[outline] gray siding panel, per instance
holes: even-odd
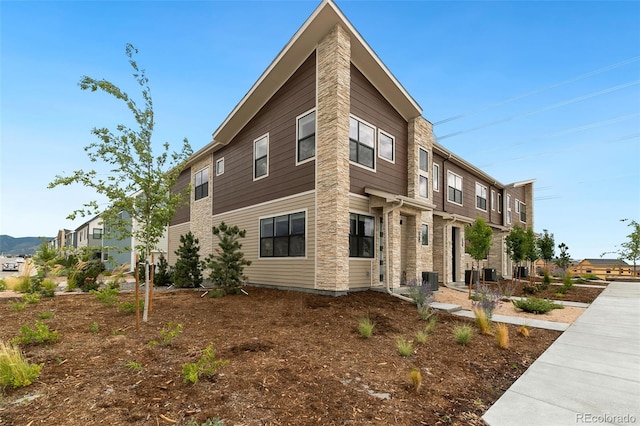
[[[190,221],[190,206],[189,197],[187,197],[184,204],[177,209],[170,223],[170,226],[181,224]],[[179,193],[187,189],[190,183],[191,177],[191,168],[185,168],[179,176],[173,189],[173,193]]]
[[[310,56],[234,139],[231,143],[214,154],[214,163],[223,156],[225,160],[225,173],[219,176],[213,176],[213,214],[217,214],[315,189],[315,165],[313,161],[296,166],[296,117],[314,108],[316,100],[316,68],[315,52]],[[253,140],[269,133],[268,177],[253,182]]]

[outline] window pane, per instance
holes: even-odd
[[[421,244],[424,245],[428,245],[428,225],[424,224],[422,225],[421,238]]]
[[[358,162],[363,165],[372,168],[374,167],[374,150],[366,146],[360,144],[358,147]]]
[[[289,247],[289,256],[305,256],[305,236],[301,235],[290,236]]]
[[[285,216],[279,216],[275,218],[275,235],[278,236],[284,236],[289,235],[289,219],[287,215],[283,215]]]
[[[428,172],[428,152],[422,149],[419,149],[419,169],[425,172]]]
[[[352,139],[356,141],[358,140],[358,121],[352,118],[350,118],[350,130],[349,135],[350,139]]]
[[[209,181],[208,172],[208,167],[204,169],[203,169],[201,173],[202,173],[202,183],[207,183]]]
[[[261,219],[261,237],[271,237],[274,235],[273,232],[273,218],[269,218],[265,219]]]
[[[432,179],[433,185],[433,189],[437,191],[439,190],[439,165],[435,164],[433,166],[433,175]]]
[[[372,217],[365,216],[364,219],[364,232],[362,235],[366,236],[370,236],[372,237],[374,236],[375,226],[374,218]]]
[[[279,257],[288,256],[289,252],[288,250],[289,246],[289,237],[285,236],[283,237],[275,237],[274,240],[274,256]]]
[[[298,161],[303,161],[309,158],[314,157],[315,153],[315,136],[313,135],[299,141],[298,150]]]
[[[263,238],[260,242],[260,256],[263,257],[269,257],[273,256],[273,239],[271,238]]]
[[[224,173],[224,159],[221,159],[216,162],[216,174],[219,175]]]
[[[300,119],[298,125],[298,139],[303,139],[315,133],[315,111],[305,116]]]
[[[350,158],[349,156],[350,161],[352,161],[357,162],[358,158],[357,153],[358,147],[358,143],[352,140],[350,140]]]
[[[350,214],[350,235],[357,235],[357,215],[355,214]]]
[[[392,161],[394,160],[393,155],[393,139],[386,135],[381,133],[379,137],[380,147],[380,156],[387,159]]]
[[[425,176],[420,176],[419,179],[419,195],[423,197],[428,197],[428,180]]]
[[[267,174],[267,159],[268,158],[264,157],[263,158],[256,160],[256,167],[255,172],[257,177],[263,176]]]
[[[195,174],[195,186],[197,187],[201,185],[202,183],[202,174],[203,173],[199,172]]]
[[[267,155],[267,141],[266,137],[255,142],[255,158],[257,159],[263,157]]]
[[[375,137],[375,133],[373,128],[366,125],[362,123],[359,123],[359,142],[368,146],[372,148],[374,147]]]
[[[290,231],[291,235],[300,234],[304,234],[305,230],[305,213],[298,213],[290,215]]]
[[[358,240],[357,236],[353,235],[349,235],[349,256],[352,257],[357,257],[358,255]]]
[[[360,239],[361,243],[360,252],[361,257],[372,258],[374,257],[373,252],[374,254],[374,241],[373,237],[361,237]]]

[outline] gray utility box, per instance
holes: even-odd
[[[497,272],[495,268],[484,268],[484,280],[487,281],[496,282],[498,281]]]
[[[422,282],[428,282],[429,286],[432,291],[436,291],[439,289],[438,278],[438,272],[433,272],[423,271],[422,274]]]
[[[528,267],[524,266],[518,266],[517,268],[516,275],[517,277],[522,278],[527,278],[529,275],[529,271]]]
[[[473,280],[472,285],[478,284],[479,280],[479,271],[475,270],[465,270],[465,285],[469,286],[472,271],[473,273]]]

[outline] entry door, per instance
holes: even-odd
[[[459,232],[459,228],[455,227],[452,227],[452,249],[451,256],[452,254],[451,262],[452,282],[456,282],[458,275],[458,248]]]

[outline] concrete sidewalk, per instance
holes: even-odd
[[[640,283],[612,282],[590,306],[529,368],[482,417],[489,426],[536,425],[617,424],[640,424]]]

